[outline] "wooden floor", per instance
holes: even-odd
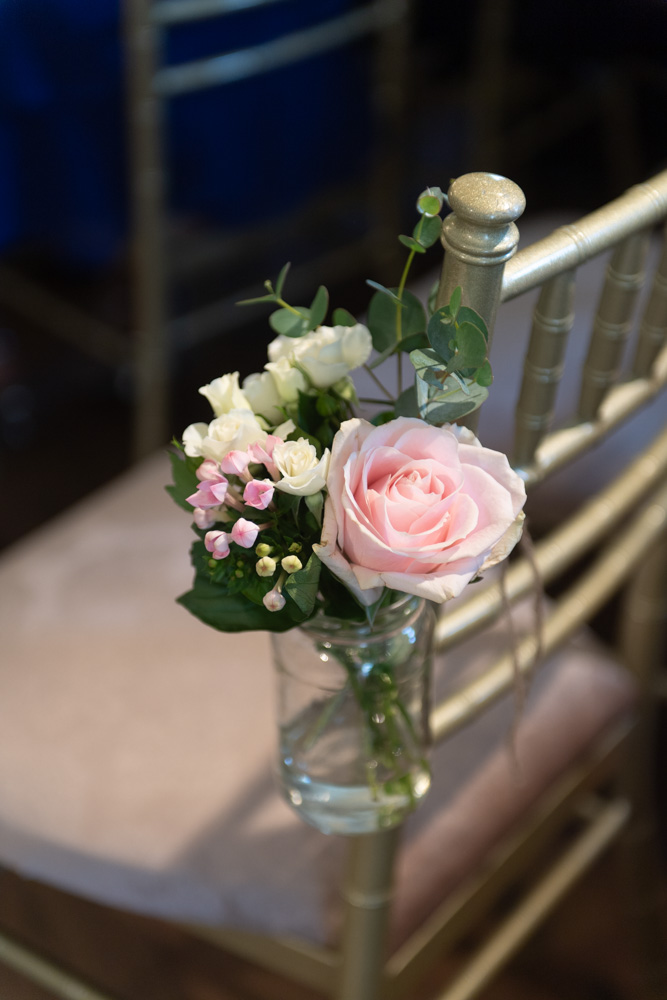
[[[21,879],[12,873],[0,871],[0,923],[5,931],[37,947],[120,1000],[257,1000],[271,996],[281,1000],[315,1000],[317,994],[263,973],[170,925],[107,909]],[[482,996],[483,1000],[643,1000],[644,995],[633,940],[632,920],[619,893],[613,858],[607,858],[598,865],[543,927],[525,951]],[[22,980],[0,964],[0,1000],[52,1000],[51,994]],[[451,959],[439,967],[413,1000],[427,1000],[457,967]],[[661,890],[662,914],[667,906],[667,894]],[[662,943],[667,955],[667,934]]]

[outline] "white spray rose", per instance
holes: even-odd
[[[369,359],[372,348],[372,338],[367,328],[360,323],[350,327],[342,326],[328,327],[322,326],[300,338],[288,338],[281,335],[269,345],[268,352],[272,363],[283,364],[285,359],[296,362],[306,371],[314,386],[321,389],[326,389],[345,376],[349,371],[362,365]]]
[[[277,360],[267,363],[265,367],[272,377],[276,386],[279,395],[285,403],[292,403],[297,401],[299,391],[305,392],[307,388],[306,381],[302,373],[291,365],[287,357],[283,356]]]
[[[243,391],[254,413],[263,416],[270,425],[275,425],[283,416],[279,408],[283,401],[277,390],[273,377],[268,370],[261,373],[254,373],[246,377],[243,382]]]
[[[245,451],[254,442],[265,443],[267,435],[250,409],[236,409],[216,418],[208,425],[201,423],[190,425],[183,434],[183,443],[186,454],[192,457],[202,457],[220,462],[231,450]]]
[[[274,447],[272,458],[282,476],[275,484],[275,488],[284,492],[302,496],[315,494],[325,488],[330,456],[329,450],[326,449],[319,460],[314,446],[304,438],[300,438],[296,441],[287,441]]]
[[[251,410],[251,406],[239,385],[239,372],[234,372],[214,379],[210,384],[200,387],[198,391],[207,398],[216,416],[220,416],[232,410],[245,409]]]

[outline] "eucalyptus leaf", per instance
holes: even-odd
[[[437,297],[439,289],[439,280],[436,280],[431,287],[427,300],[427,310],[430,317],[435,312],[436,308]]]
[[[310,329],[316,329],[324,320],[328,309],[329,301],[329,294],[325,286],[321,285],[318,289],[310,307],[310,321],[309,323]]]
[[[403,235],[399,235],[398,239],[401,243],[412,251],[417,252],[422,254],[426,252],[426,248],[418,242],[412,237]]]
[[[429,320],[427,330],[428,338],[433,349],[446,365],[454,355],[454,346],[456,335],[456,328],[451,316],[449,306],[444,306],[436,311]]]
[[[468,322],[459,325],[456,335],[456,357],[449,362],[450,369],[455,361],[457,369],[472,367],[477,368],[485,363],[487,352],[487,342],[481,330]]]
[[[475,375],[475,380],[479,386],[488,387],[493,383],[493,375],[490,362],[487,360],[478,370]]]
[[[332,320],[334,326],[354,326],[358,323],[356,319],[350,312],[343,308],[338,308],[333,311]]]
[[[449,307],[451,315],[456,320],[459,312],[461,306],[462,296],[462,290],[460,286],[457,286],[452,293],[450,298]]]
[[[418,378],[431,385],[437,388],[441,388],[442,382],[438,375],[442,375],[444,372],[443,362],[432,348],[427,348],[423,350],[418,349],[411,352],[409,356]]]
[[[366,284],[373,288],[377,291],[387,296],[391,299],[400,304],[400,299],[394,291],[370,279],[366,279]]]
[[[420,400],[420,416],[431,423],[439,425],[457,420],[478,408],[488,396],[488,391],[483,387],[471,382],[467,384],[464,391],[461,387],[459,381],[450,377],[439,390],[434,391],[429,388],[427,401]]]
[[[409,353],[415,350],[419,349],[423,350],[429,348],[429,343],[428,338],[425,333],[415,333],[402,338],[399,344],[395,347],[402,352]]]
[[[488,330],[485,322],[481,316],[474,310],[466,306],[462,306],[459,310],[456,319],[459,324],[470,323],[480,329],[488,343]]]
[[[282,308],[272,313],[269,317],[269,323],[273,330],[279,334],[293,338],[299,338],[303,336],[308,332],[310,321],[310,315],[309,310],[305,307],[296,307],[298,310],[298,314],[288,309]]]
[[[416,386],[413,384],[401,393],[398,398],[395,405],[395,412],[397,416],[412,417],[418,417],[419,415]]]
[[[444,194],[438,186],[430,186],[421,193],[417,201],[417,210],[422,214],[429,216],[438,216],[444,200]]]
[[[378,294],[374,295],[369,303],[367,324],[372,336],[374,348],[379,352],[385,351],[390,345],[397,344],[397,311],[401,307],[401,337],[405,338],[415,333],[425,332],[426,328],[426,317],[422,304],[413,293],[404,290],[401,301],[396,297],[390,299],[386,296]]]
[[[423,216],[414,228],[412,236],[422,247],[427,248],[431,247],[439,240],[442,227],[442,221],[437,215],[434,217]]]
[[[282,268],[276,281],[275,292],[277,297],[282,297],[282,292],[285,280],[288,272],[291,266],[291,262],[287,262]]]

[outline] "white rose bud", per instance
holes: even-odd
[[[220,462],[231,451],[244,451],[252,444],[256,442],[264,444],[267,436],[265,432],[250,409],[236,409],[217,418],[209,424],[206,435],[203,439],[201,446],[204,457]]]
[[[251,406],[239,385],[239,373],[235,372],[230,374],[226,374],[214,380],[209,384],[199,388],[199,393],[207,398],[216,416],[220,416],[232,410],[245,409],[251,410]]]
[[[294,338],[290,338],[283,335],[279,335],[268,345],[267,352],[270,363],[276,362],[283,358],[288,359],[293,350],[295,341]]]
[[[314,446],[304,438],[300,438],[296,441],[287,441],[274,448],[272,459],[282,477],[275,484],[276,489],[294,495],[311,495],[325,489],[330,455],[327,448],[319,460]]]
[[[357,324],[353,327],[338,326],[334,327],[321,327],[302,338],[294,340],[294,347],[290,356],[306,371],[314,386],[321,389],[326,389],[344,377],[352,368],[356,368],[367,361],[372,349],[372,339],[368,330],[362,324]]]
[[[206,438],[208,431],[208,425],[204,423],[195,423],[187,427],[183,432],[182,441],[185,453],[188,457],[199,457],[203,456],[204,439]]]
[[[282,404],[282,400],[277,390],[275,382],[269,370],[261,373],[254,373],[246,377],[243,382],[243,391],[254,413],[263,416],[270,425],[274,425],[282,418],[282,414],[278,407]]]
[[[298,392],[307,390],[306,381],[302,373],[291,365],[287,357],[282,357],[278,360],[267,363],[265,369],[272,375],[279,397],[286,403],[296,402],[298,398]]]
[[[351,327],[343,327],[341,342],[343,359],[350,370],[360,367],[368,361],[372,348],[372,338],[368,329],[363,324],[357,324]],[[333,327],[337,332],[341,327]]]

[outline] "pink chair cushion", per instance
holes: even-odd
[[[163,918],[289,934],[320,942],[335,939],[340,914],[337,900],[345,839],[325,836],[302,823],[274,790],[271,771],[275,737],[271,656],[266,634],[225,635],[204,626],[173,602],[190,584],[188,517],[162,491],[170,473],[165,455],[157,455],[6,552],[0,561],[0,862],[23,874],[109,904]],[[506,739],[514,708],[510,702],[500,705],[435,753],[433,791],[407,825],[406,846],[400,865],[394,936],[396,941],[464,875],[545,786],[632,698],[632,688],[623,672],[587,643],[570,649],[538,676],[518,740],[521,780],[517,780]],[[439,664],[439,677],[449,683],[498,648],[494,638],[489,646]]]

